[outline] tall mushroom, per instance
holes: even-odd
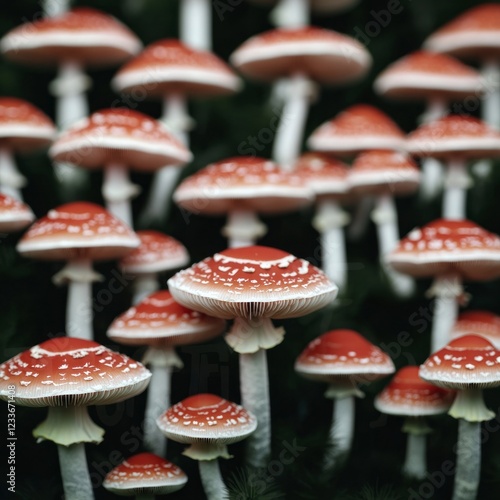
[[[32,432],[37,441],[48,440],[57,444],[65,497],[72,500],[88,500],[94,498],[85,455],[85,442],[101,443],[105,431],[92,421],[87,410],[88,406],[118,403],[143,392],[148,385],[151,374],[145,367],[122,354],[117,353],[92,341],[65,337],[59,337],[44,342],[17,355],[0,365],[0,399],[9,400],[9,387],[16,386],[16,404],[21,406],[49,408],[48,417]]]
[[[476,310],[469,310],[460,314],[456,322],[453,326],[450,337],[452,340],[472,332],[475,334],[485,338],[494,345],[496,349],[500,349],[500,316],[488,311]]]
[[[319,270],[306,261],[281,250],[258,246],[251,246],[224,250],[178,273],[168,281],[169,289],[176,300],[185,306],[212,316],[235,320],[230,332],[226,336],[226,341],[240,356],[240,386],[243,405],[255,414],[259,422],[258,429],[249,442],[249,461],[253,466],[264,467],[270,454],[271,436],[269,390],[266,351],[282,342],[285,331],[272,325],[271,318],[279,319],[300,317],[330,304],[337,296],[337,287]]]
[[[109,338],[119,343],[127,345],[147,345],[148,347],[142,362],[151,367],[152,377],[148,392],[144,428],[144,440],[146,448],[163,457],[166,451],[165,441],[156,424],[157,417],[170,405],[171,381],[172,369],[183,367],[183,363],[175,351],[176,346],[208,341],[223,332],[225,328],[225,321],[189,309],[177,303],[167,290],[151,294],[138,304],[128,310],[113,321],[107,332]]]
[[[36,259],[54,261],[67,261],[67,265],[52,278],[55,284],[69,283],[66,316],[66,331],[69,336],[91,340],[93,336],[92,287],[92,282],[102,280],[101,276],[92,270],[92,261],[119,259],[140,245],[139,239],[132,230],[101,207],[88,202],[75,202],[52,209],[46,216],[38,220],[24,235],[16,248],[23,256]]]
[[[20,231],[31,224],[35,217],[29,206],[18,200],[7,195],[0,194],[0,232],[7,232],[7,233]]]

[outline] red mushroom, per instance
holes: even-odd
[[[18,200],[9,196],[0,193],[0,232],[15,232],[20,230],[31,224],[35,217],[30,207]]]
[[[488,311],[473,310],[463,312],[459,315],[457,320],[452,329],[450,337],[452,340],[462,336],[471,332],[485,338],[494,345],[496,349],[500,349],[500,316]]]
[[[202,261],[185,270],[181,271],[168,281],[169,289],[176,300],[185,306],[212,316],[236,320],[225,340],[240,356],[240,385],[243,405],[255,414],[260,425],[249,443],[249,462],[258,467],[264,466],[270,453],[270,411],[266,351],[282,342],[284,334],[283,328],[276,329],[272,324],[271,318],[279,319],[300,317],[330,304],[336,298],[337,288],[323,273],[308,262],[283,251],[268,247],[253,246],[226,250]]]
[[[16,386],[16,405],[32,407],[50,407],[46,420],[36,427],[32,434],[39,440],[48,440],[57,444],[65,497],[77,500],[86,500],[94,498],[86,461],[84,442],[101,443],[105,431],[92,421],[87,410],[88,406],[118,403],[141,393],[147,387],[151,374],[145,367],[124,355],[114,352],[103,346],[87,340],[64,337],[49,340],[19,354],[0,365],[0,399],[7,400],[9,396],[9,387]]]

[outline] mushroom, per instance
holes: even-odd
[[[227,223],[222,232],[228,237],[230,249],[255,244],[257,239],[263,236],[267,230],[265,225],[259,221],[257,214],[277,214],[299,209],[311,203],[313,194],[304,183],[302,177],[283,171],[272,161],[258,157],[242,156],[227,159],[214,163],[197,172],[183,181],[174,193],[174,201],[182,208],[196,214],[211,215],[228,215]]]
[[[104,479],[103,486],[105,489],[117,495],[124,496],[135,496],[137,500],[153,500],[156,495],[166,495],[177,491],[183,488],[187,482],[188,478],[182,469],[173,463],[151,453],[140,453],[128,458],[111,470]]]
[[[92,421],[87,410],[87,406],[117,403],[142,393],[148,385],[151,374],[145,367],[122,354],[117,353],[97,343],[82,339],[59,337],[44,342],[15,356],[0,365],[0,399],[9,400],[9,387],[16,386],[16,404],[21,406],[49,408],[47,419],[36,427],[32,434],[39,441],[48,440],[57,444],[65,498],[73,500],[88,500],[94,498],[86,461],[84,442],[101,443],[105,431]]]
[[[451,340],[455,339],[471,332],[485,338],[494,345],[496,349],[500,349],[500,316],[488,311],[473,310],[463,312],[459,315],[457,320],[452,329],[450,336]]]
[[[22,201],[22,196],[20,190],[26,183],[26,179],[19,173],[13,157],[13,153],[22,153],[27,152],[48,146],[54,138],[56,131],[52,120],[40,110],[28,102],[20,99],[9,97],[1,97],[0,102],[0,192],[6,194]]]
[[[92,295],[92,282],[102,280],[101,276],[92,270],[92,261],[119,259],[140,245],[140,241],[133,231],[98,205],[85,202],[76,202],[63,205],[49,211],[47,215],[35,222],[18,243],[17,249],[24,257],[53,261],[62,260],[68,262],[66,266],[52,278],[55,284],[69,283],[66,316],[66,332],[71,337],[78,337],[90,340],[94,337],[92,325],[93,313],[91,305]]]
[[[268,81],[273,81],[285,77],[290,79],[288,92],[273,146],[273,159],[285,169],[291,169],[297,160],[302,146],[304,129],[310,100],[314,92],[314,82],[333,85],[339,85],[358,80],[366,75],[371,65],[371,56],[357,40],[333,31],[312,27],[277,29],[252,37],[244,43],[232,54],[230,59],[233,65],[249,78]]]
[[[177,442],[191,445],[182,454],[198,461],[201,480],[208,500],[220,500],[226,498],[227,491],[221,475],[217,458],[221,457],[226,459],[231,457],[227,450],[227,445],[244,440],[254,432],[257,426],[257,421],[254,415],[243,407],[212,394],[198,394],[187,398],[173,406],[158,418],[157,423],[162,432],[169,438]]]
[[[443,217],[450,219],[464,219],[466,215],[466,190],[470,185],[470,180],[467,173],[467,160],[500,156],[500,133],[479,120],[470,116],[458,115],[449,115],[432,122],[422,125],[409,135],[407,139],[407,151],[416,157],[431,157],[447,161],[447,172],[443,205]]]
[[[452,417],[459,420],[457,452],[457,462],[455,470],[455,480],[453,500],[476,500],[480,476],[481,448],[481,422],[493,419],[496,415],[486,407],[483,400],[483,389],[491,388],[500,386],[500,352],[487,340],[476,335],[466,335],[452,341],[441,349],[433,354],[420,366],[419,376],[426,381],[443,388],[457,390],[457,395],[448,413]]]
[[[179,140],[169,133],[161,123],[146,115],[129,109],[106,109],[93,113],[90,117],[83,119],[61,134],[50,150],[50,155],[54,161],[69,163],[89,169],[104,168],[104,176],[102,193],[110,212],[132,227],[132,210],[130,201],[139,191],[138,187],[130,182],[128,175],[129,168],[145,172],[154,172],[167,163],[179,167],[192,159],[192,155]]]
[[[144,441],[147,448],[160,456],[164,456],[166,451],[166,443],[156,424],[156,420],[160,413],[170,406],[171,376],[173,368],[183,368],[183,363],[175,351],[176,346],[208,341],[222,333],[225,328],[225,321],[189,309],[177,303],[168,291],[164,290],[152,294],[114,320],[107,332],[109,338],[121,344],[130,345],[147,345],[148,347],[142,362],[151,367],[152,377],[148,390],[144,427]]]
[[[459,301],[464,301],[463,280],[485,281],[494,279],[500,276],[500,237],[489,232],[468,220],[453,220],[439,219],[421,228],[416,228],[400,241],[399,245],[388,257],[388,262],[397,271],[417,278],[434,277],[434,282],[428,294],[436,297],[436,303],[434,307],[431,342],[431,353],[441,348],[449,341],[452,328],[457,318]]]
[[[427,426],[425,417],[444,413],[448,411],[455,395],[453,391],[438,387],[423,380],[419,377],[419,366],[407,366],[398,370],[391,381],[375,399],[374,404],[376,409],[382,413],[405,417],[405,422],[402,430],[408,434],[405,461],[403,467],[403,473],[410,478],[420,480],[425,479],[427,472],[426,447],[426,436],[432,430]]]
[[[132,303],[134,305],[141,301],[148,295],[160,289],[159,274],[163,272],[184,267],[189,263],[189,255],[187,250],[184,245],[174,238],[157,231],[148,230],[136,231],[141,243],[139,247],[131,252],[119,261],[119,266],[123,273],[127,274],[131,274],[135,276],[134,287],[134,295]]]
[[[270,402],[266,350],[274,347],[282,342],[285,333],[283,328],[275,328],[270,319],[296,318],[317,310],[331,303],[337,295],[337,287],[319,270],[306,261],[281,250],[259,246],[252,246],[224,250],[178,273],[167,282],[174,299],[185,306],[212,316],[235,320],[230,331],[226,336],[226,341],[240,356],[240,385],[242,404],[256,415],[259,424],[257,430],[248,443],[248,462],[256,467],[264,467],[271,450]]]
[[[0,193],[0,232],[5,232],[7,233],[20,231],[31,224],[35,217],[30,207],[15,198]]]
[[[117,92],[154,98],[163,100],[163,111],[160,119],[187,147],[189,143],[188,133],[193,123],[187,112],[187,99],[193,97],[204,97],[228,95],[239,90],[241,83],[231,68],[214,54],[207,52],[195,50],[174,39],[164,39],[156,42],[146,47],[142,53],[121,68],[112,81],[112,86]],[[180,175],[180,169],[167,166],[158,172],[155,176],[142,218],[146,221],[165,219],[168,212],[168,205],[172,193]]]
[[[407,276],[399,274],[387,265],[386,258],[394,249],[399,241],[398,215],[394,200],[395,196],[409,195],[415,192],[418,188],[420,180],[420,172],[412,159],[402,152],[374,150],[360,154],[354,161],[348,175],[348,182],[353,194],[361,197],[370,196],[375,198],[375,209],[371,215],[376,225],[378,234],[379,256],[383,268],[386,273],[393,288],[399,296],[405,297],[410,295],[414,292],[415,286],[413,280]]]
[[[333,449],[328,451],[324,461],[324,470],[330,470],[346,457],[351,448],[354,433],[355,411],[355,402],[354,397],[364,397],[363,393],[358,387],[359,383],[366,384],[395,372],[395,367],[390,357],[355,331],[344,329],[330,331],[320,336],[309,343],[297,359],[295,365],[295,371],[304,377],[330,384],[324,396],[335,400],[334,411],[328,440]]]

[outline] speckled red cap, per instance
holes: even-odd
[[[4,36],[0,43],[0,49],[7,58],[32,65],[54,65],[68,61],[74,61],[84,65],[97,66],[105,66],[118,64],[140,51],[142,45],[138,38],[125,26],[115,18],[98,10],[85,7],[80,7],[71,10],[59,16],[39,18],[32,22],[26,23],[12,30]]]
[[[243,318],[249,320],[255,318],[273,318],[277,319],[299,317],[324,307],[335,299],[338,289],[326,276],[323,272],[304,260],[278,249],[260,246],[251,246],[224,250],[178,273],[168,281],[169,288],[175,299],[183,305],[206,314],[226,319]]]
[[[334,118],[317,128],[308,139],[308,145],[311,149],[341,155],[351,156],[366,150],[376,149],[405,150],[405,137],[402,131],[391,118],[373,106],[362,104],[351,107],[342,112]]]
[[[54,161],[70,163],[90,169],[102,168],[111,164],[121,165],[141,171],[151,171],[159,169],[167,165],[182,165],[192,160],[192,155],[188,149],[158,121],[142,113],[132,110],[123,108],[121,109],[106,109],[94,113],[89,117],[81,120],[62,133],[50,149],[50,156]]]
[[[375,399],[374,405],[377,410],[383,413],[402,416],[411,416],[415,417],[440,414],[448,411],[456,394],[453,391],[441,388],[422,380],[419,375],[419,366],[407,366],[397,371],[397,372],[391,381]]]
[[[304,183],[302,177],[293,173],[283,171],[277,164],[264,158],[244,156],[227,159],[211,164],[184,180],[176,190],[173,196],[174,201],[180,206],[186,210],[207,215],[223,215],[235,211],[249,211],[267,214],[285,212],[301,208],[311,203],[313,198],[312,192]]]
[[[457,56],[478,59],[497,59],[500,54],[500,5],[496,3],[486,3],[474,7],[466,11],[433,33],[425,42],[425,47],[432,51],[449,53]]]
[[[325,84],[342,84],[361,78],[368,72],[372,61],[370,55],[363,45],[353,38],[333,31],[309,26],[301,28],[279,28],[254,36],[242,44],[231,56],[231,63],[245,75],[251,78],[268,81],[296,74],[304,75],[310,79]]]
[[[17,250],[26,257],[47,260],[70,260],[74,259],[109,260],[121,258],[132,250],[140,245],[140,240],[131,229],[100,206],[86,202],[75,202],[66,204],[51,210],[47,215],[35,222],[22,238],[17,246]]]
[[[431,100],[435,98],[449,100],[466,98],[482,91],[482,83],[480,73],[472,68],[449,56],[426,51],[416,51],[393,63],[376,78],[374,85],[375,90],[380,94],[390,98]]]
[[[140,453],[128,458],[108,473],[104,478],[103,487],[107,490],[117,495],[128,496],[145,494],[156,495],[162,495],[172,493],[181,489],[187,482],[188,478],[182,469],[173,463],[158,456],[151,453]]]
[[[483,337],[490,341],[497,349],[500,349],[500,316],[488,311],[473,310],[471,311],[466,311],[459,315],[457,321],[453,327],[450,335],[452,339],[454,339],[470,333]]]
[[[465,278],[473,280],[491,280],[500,276],[500,238],[468,220],[453,220],[439,219],[423,227],[415,229],[402,239],[397,247],[388,257],[388,262],[399,272],[417,277],[428,277],[458,273]]]
[[[148,96],[162,97],[166,94],[175,93],[192,96],[200,96],[221,95],[233,93],[240,89],[241,83],[239,79],[231,68],[214,54],[193,49],[174,39],[167,39],[157,41],[146,47],[144,51],[120,69],[112,81],[112,85],[115,90],[121,92],[146,92]]]
[[[186,308],[175,301],[169,291],[163,290],[150,295],[138,304],[131,308],[114,320],[107,332],[108,337],[122,344],[139,345],[149,344],[160,345],[181,345],[207,341],[222,333],[225,328],[225,320],[211,317],[199,312]]]
[[[143,365],[122,354],[113,351],[95,342],[71,337],[59,337],[44,342],[21,353],[0,365],[0,399],[8,400],[9,392],[8,387],[12,385],[16,386],[16,404],[34,407],[59,406],[81,406],[113,404],[142,393],[148,385],[151,374]]]
[[[0,193],[0,232],[6,232],[8,233],[18,231],[32,223],[35,217],[29,206],[22,202],[10,196]]]

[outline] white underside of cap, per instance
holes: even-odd
[[[126,265],[120,265],[120,269],[124,272],[134,274],[142,274],[155,273],[180,268],[188,264],[189,262],[189,257],[184,254],[177,256],[173,256],[163,259],[157,259],[147,263],[142,263]]]
[[[500,262],[500,251],[476,250],[458,250],[460,251],[445,250],[433,252],[427,251],[419,254],[417,249],[415,252],[400,254],[392,254],[387,257],[389,263],[396,263],[422,265],[438,263],[463,263],[461,262],[471,263],[479,261],[486,262]]]
[[[460,388],[466,386],[487,386],[491,387],[500,386],[500,375],[493,370],[482,370],[478,366],[476,370],[438,370],[434,369],[430,370],[423,364],[419,371],[419,376],[426,381],[442,387],[445,385],[450,388]]]
[[[416,155],[433,156],[433,154],[450,154],[452,157],[456,152],[457,154],[464,153],[473,157],[481,156],[479,153],[484,150],[488,155],[494,154],[500,156],[500,139],[492,137],[477,137],[471,138],[466,136],[447,139],[443,138],[436,134],[436,136],[427,140],[413,139],[408,139],[407,144],[407,151],[412,154]]]
[[[397,403],[392,403],[385,400],[383,401],[377,398],[374,403],[375,408],[379,411],[386,414],[401,416],[425,416],[436,415],[444,413],[449,409],[449,405],[436,406],[431,403],[422,403],[417,401],[413,404]]]
[[[403,138],[398,138],[383,136],[371,135],[357,136],[347,136],[335,135],[335,137],[328,137],[326,136],[316,137],[314,135],[309,138],[308,143],[309,148],[316,151],[333,152],[343,152],[360,151],[373,149],[403,150],[405,149],[405,142]]]
[[[45,139],[48,141],[55,139],[56,131],[54,128],[46,126],[33,126],[14,123],[9,124],[4,124],[0,125],[0,138],[16,138],[41,139]]]
[[[463,31],[454,33],[443,34],[430,37],[424,44],[424,47],[436,52],[449,53],[462,50],[485,49],[496,49],[500,50],[500,31],[472,31],[466,32]]]
[[[388,185],[402,183],[412,183],[419,184],[421,176],[418,170],[396,170],[360,171],[352,170],[349,175],[349,183],[352,188],[370,186],[375,186]]]
[[[22,211],[16,211],[13,210],[9,211],[0,211],[0,223],[19,222],[24,222],[28,223],[33,221],[35,218],[34,214],[30,211],[26,210]]]
[[[368,362],[365,364],[354,364],[341,366],[337,363],[314,365],[298,363],[295,366],[295,370],[299,373],[306,375],[333,376],[337,376],[339,375],[356,377],[356,375],[375,374],[390,374],[394,373],[394,366],[392,362],[387,364],[371,364]]]
[[[122,479],[118,481],[110,481],[106,479],[103,484],[106,490],[121,496],[134,496],[142,494],[148,494],[148,491],[151,491],[153,496],[163,494],[160,489],[165,489],[178,487],[182,487],[188,480],[186,476],[176,477],[171,473],[167,471],[168,477],[155,479],[150,476],[157,473],[154,469],[148,469],[146,465],[140,475],[147,475],[145,479],[130,477],[134,475],[134,471],[130,471],[130,475],[123,475]],[[169,494],[166,489],[165,494]]]
[[[339,195],[348,193],[350,186],[347,180],[340,180],[326,179],[324,180],[321,179],[317,180],[307,181],[308,185],[316,195],[327,195],[331,194],[334,195],[338,194]]]

